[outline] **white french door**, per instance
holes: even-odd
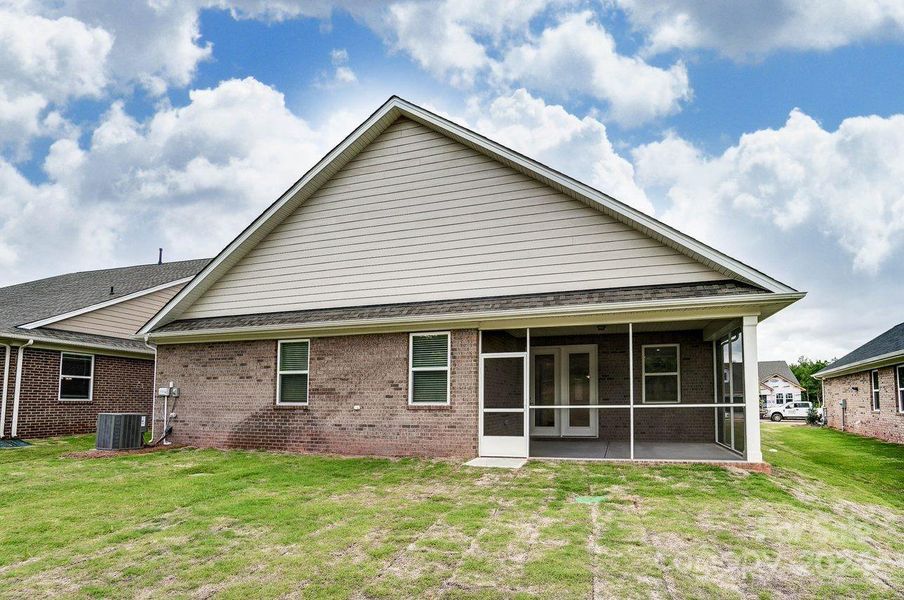
[[[479,380],[479,455],[490,457],[528,457],[527,393],[528,387],[528,356],[526,352],[482,354],[480,359]]]
[[[598,366],[596,345],[572,345],[555,347],[537,347],[531,349],[531,385],[530,390],[532,406],[548,405],[569,406],[594,405],[598,403]],[[598,409],[535,409],[531,412],[530,433],[535,436],[566,437],[596,437],[598,433]]]

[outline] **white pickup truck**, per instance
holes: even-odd
[[[772,421],[777,422],[787,419],[806,419],[808,412],[813,406],[811,402],[790,402],[786,404],[774,406],[768,409],[768,416]],[[817,414],[821,417],[823,408],[816,408]]]

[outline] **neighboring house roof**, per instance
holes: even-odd
[[[796,290],[712,248],[605,194],[409,102],[393,96],[351,134],[337,146],[281,196],[218,255],[150,321],[139,333],[147,333],[175,320],[250,251],[345,165],[399,118],[404,117],[468,147],[583,203],[689,257],[709,267],[725,277],[752,285],[772,293],[789,295],[789,303],[803,296]]]
[[[904,321],[862,345],[851,352],[831,363],[813,376],[821,378],[850,373],[904,361]]]
[[[672,300],[722,296],[727,297],[766,292],[747,284],[730,281],[726,282],[633,287],[583,291],[520,295],[460,300],[451,300],[344,308],[334,308],[179,320],[160,327],[159,332],[188,332],[248,328],[268,328],[344,322],[363,320],[373,321],[384,319],[447,317],[500,314],[516,310],[579,307],[640,301]]]
[[[124,300],[144,291],[194,276],[208,263],[209,258],[159,264],[153,264],[71,273],[0,288],[0,338],[26,339],[31,338],[52,343],[102,347],[132,351],[149,352],[141,341],[100,335],[53,329],[51,321],[58,317],[62,319],[81,310],[107,305],[118,300]]]
[[[782,378],[795,385],[800,386],[800,383],[789,366],[786,361],[759,361],[758,368],[759,381],[762,383],[777,375]]]

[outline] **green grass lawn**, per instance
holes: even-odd
[[[807,427],[764,425],[764,455],[777,467],[771,477],[703,466],[636,467],[595,463],[532,463],[516,472],[467,468],[448,461],[347,459],[236,451],[178,450],[101,459],[69,458],[64,453],[91,448],[92,437],[42,441],[29,448],[0,451],[0,597],[32,597],[433,598],[651,598],[901,597],[904,592],[904,447]],[[575,502],[577,496],[603,496],[598,505]]]

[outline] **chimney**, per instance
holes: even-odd
[[[162,265],[163,263],[162,258],[163,252],[163,248],[159,248],[158,251],[158,265]]]

